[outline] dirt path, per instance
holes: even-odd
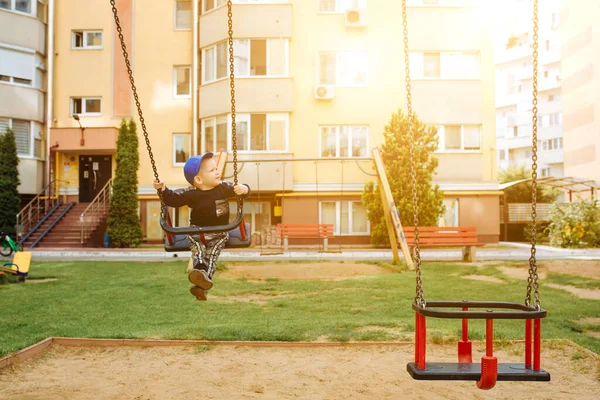
[[[406,363],[412,360],[412,345],[398,345],[296,348],[231,346],[173,348],[88,348],[56,347],[32,360],[13,369],[0,371],[0,398],[7,399],[192,399],[451,399],[475,398],[480,399],[596,399],[600,389],[598,377],[598,361],[577,347],[567,344],[552,348],[543,347],[542,367],[553,375],[550,383],[499,382],[495,388],[488,392],[478,391],[474,382],[429,382],[412,380],[406,371]],[[429,345],[428,359],[439,361],[454,361],[456,352],[454,346]],[[511,355],[503,350],[495,353],[502,362],[521,362],[521,356]],[[474,347],[474,360],[483,355],[484,347],[477,343]]]

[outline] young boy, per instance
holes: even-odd
[[[228,198],[236,196],[248,197],[250,193],[249,185],[233,185],[228,182],[222,182],[212,153],[208,152],[200,156],[194,156],[188,159],[184,166],[184,177],[194,188],[173,191],[166,187],[164,182],[155,181],[154,188],[161,191],[164,203],[171,207],[189,206],[191,210],[190,226],[213,226],[229,224],[229,203]],[[206,300],[207,291],[213,286],[212,279],[216,269],[217,260],[229,237],[227,232],[196,234],[188,236],[192,254],[193,268],[188,275],[189,281],[194,285],[189,291],[199,300]]]

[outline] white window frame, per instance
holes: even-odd
[[[193,5],[191,0],[174,0],[174,6],[173,11],[174,9],[173,18],[173,29],[176,31],[190,31],[192,30],[193,20]],[[186,2],[190,4],[190,27],[188,28],[177,27],[177,9],[178,3],[186,3]]]
[[[346,2],[352,0],[335,0],[335,11],[321,11],[321,4],[322,0],[319,0],[318,5],[318,14],[343,14],[349,9],[363,9],[367,8],[368,4],[368,0],[353,0],[351,5],[346,6]]]
[[[437,135],[439,139],[437,153],[482,153],[482,124],[446,124],[449,125],[456,126],[460,126],[461,140],[461,145],[460,149],[445,149],[445,125],[437,125]],[[465,125],[472,126],[479,126],[479,149],[464,149],[464,129]]]
[[[287,153],[289,148],[289,132],[290,128],[289,113],[266,113],[256,112],[254,113],[242,113],[236,114],[237,121],[247,121],[248,125],[248,134],[247,143],[245,143],[245,148],[250,148],[251,140],[251,114],[266,114],[266,140],[267,150],[238,150],[238,152],[243,154],[270,153],[276,154],[279,153]],[[284,120],[284,149],[270,150],[270,127],[269,122],[275,120]],[[201,138],[202,148],[206,151],[213,151],[215,143],[214,143],[209,146],[206,142],[205,128],[207,120],[212,120],[215,131],[215,139],[216,141],[217,118],[225,115],[220,115],[201,119]],[[232,144],[231,140],[232,126],[232,121],[231,114],[227,114],[227,148],[231,148]]]
[[[21,153],[17,152],[18,158],[29,159],[42,159],[43,153],[38,157],[34,155],[35,147],[35,140],[41,140],[41,135],[35,135],[36,127],[41,134],[42,128],[40,124],[34,121],[24,119],[4,117],[0,117],[0,120],[8,121],[7,125],[14,133],[13,122],[14,119],[29,122],[29,146],[28,153]],[[6,133],[3,130],[0,134]]]
[[[70,116],[77,114],[81,116],[102,116],[102,97],[79,97],[75,96],[70,98]],[[87,112],[85,104],[86,104],[86,100],[100,100],[100,112]],[[82,103],[82,113],[74,113],[74,100],[80,99]]]
[[[104,39],[103,30],[71,30],[71,49],[79,51],[80,50],[96,50],[103,49],[104,43]],[[87,44],[87,35],[91,33],[93,34],[97,33],[101,33],[101,45],[97,46]],[[76,47],[75,33],[82,33],[83,37],[83,45],[80,47]]]
[[[215,6],[212,8],[208,10],[205,9],[205,0],[198,0],[202,3],[200,5],[202,12],[203,15],[209,13],[226,6],[228,1],[224,0],[224,4],[220,5],[217,5],[217,2],[220,0],[214,0],[215,4]]]
[[[443,202],[444,203],[446,200],[451,201],[455,201],[453,209],[453,225],[450,227],[457,227],[461,225],[459,225],[460,217],[459,212],[460,214],[460,199],[458,198],[445,198],[444,197]],[[444,217],[447,210],[445,209],[443,214],[438,217],[438,226],[441,227],[449,227],[443,222],[445,221]],[[444,206],[446,208],[446,204],[443,204]]]
[[[369,83],[369,53],[366,51],[320,51],[318,57],[318,77],[319,85],[323,85],[327,83],[321,83],[321,53],[334,53],[336,62],[335,69],[335,82],[333,85],[337,87],[367,87]],[[343,70],[339,67],[341,64],[341,57],[348,54],[358,54],[363,55],[366,59],[365,83],[340,83],[341,70]]]
[[[43,1],[37,0],[28,0],[30,5],[30,11],[29,13],[17,10],[16,7],[16,0],[8,0],[10,1],[10,5],[8,9],[2,8],[0,8],[0,10],[2,10],[16,13],[22,15],[30,16],[35,17],[37,16],[37,3]]]
[[[355,232],[352,230],[353,218],[353,203],[361,203],[361,200],[336,200],[334,201],[319,201],[319,213],[318,218],[319,224],[323,224],[322,213],[322,207],[324,203],[335,203],[336,213],[334,228],[334,235],[339,236],[369,236],[371,231],[370,222],[367,217],[367,232]],[[341,218],[342,212],[341,203],[346,201],[348,209],[348,233],[341,233]]]
[[[185,65],[177,66],[177,65],[173,67],[173,97],[177,99],[188,99],[192,97],[192,73],[191,66]],[[178,70],[182,70],[180,69],[189,70],[189,75],[188,90],[189,94],[177,94],[178,87],[178,83],[177,78]]]
[[[185,164],[186,160],[182,162],[176,162],[176,153],[175,138],[178,136],[187,136],[189,149],[189,153],[188,158],[192,155],[193,150],[192,145],[192,134],[188,132],[176,132],[172,134],[172,163],[173,167],[183,167]]]
[[[338,158],[342,158],[341,153],[340,138],[342,129],[344,128],[348,129],[348,143],[349,155],[343,158],[361,158],[368,157],[369,142],[370,136],[370,129],[369,125],[319,125],[319,131],[318,135],[319,141],[318,157],[325,159]],[[367,128],[366,144],[367,156],[352,156],[352,131],[348,128],[352,127]],[[323,143],[322,130],[323,128],[330,129],[335,129],[336,141],[336,147],[335,156],[331,157],[323,156]]]
[[[438,4],[424,4],[424,0],[407,0],[407,6],[410,7],[476,7],[475,0],[438,0]]]
[[[224,80],[229,79],[229,64],[230,66],[229,57],[228,46],[226,41],[222,41],[210,46],[206,47],[202,49],[202,57],[201,80],[201,86]],[[218,44],[226,43],[225,51],[227,52],[227,62],[226,73],[224,77],[219,78],[217,77],[218,59],[218,53],[217,55],[218,48]],[[206,76],[206,52],[211,49],[214,49],[214,58],[213,65],[215,73],[215,79],[207,81]],[[237,79],[237,72],[236,77]]]
[[[236,122],[246,120],[248,124],[248,135],[247,142],[245,147],[250,149],[251,141],[251,114],[266,114],[266,126],[267,130],[266,135],[266,150],[238,150],[238,152],[247,154],[250,153],[256,154],[257,153],[283,153],[288,152],[289,146],[289,113],[279,113],[256,112],[252,113],[240,113],[236,114]],[[270,150],[270,135],[269,120],[276,120],[280,118],[284,119],[285,124],[284,139],[284,150]],[[228,114],[228,148],[231,148],[231,143],[232,121],[231,114]]]
[[[230,140],[230,132],[231,128],[229,115],[225,114],[215,116],[201,119],[201,136],[200,138],[201,148],[204,149],[204,152],[208,151],[213,152],[221,150],[216,148],[217,138],[217,120],[224,117],[226,120],[226,146],[228,149],[231,145]],[[210,147],[206,142],[206,125],[207,121],[212,121],[214,129],[214,142],[210,144]]]
[[[430,51],[410,51],[409,61],[411,69],[411,79],[416,80],[481,80],[481,52],[476,50],[472,51],[442,51],[432,50]],[[455,54],[460,54],[461,56],[468,55],[477,55],[478,59],[478,68],[476,76],[466,76],[450,75],[446,70],[444,66],[445,56],[457,55]],[[435,53],[439,54],[440,62],[440,73],[438,77],[424,77],[424,53]]]
[[[276,78],[289,77],[289,41],[287,38],[275,39],[274,38],[260,39],[249,38],[247,39],[235,39],[234,44],[234,49],[241,47],[235,44],[243,40],[249,42],[248,49],[247,60],[248,58],[248,74],[244,75],[242,71],[236,71],[236,78]],[[262,40],[266,41],[266,75],[250,75],[250,66],[252,62],[251,57],[252,50],[251,49],[251,42],[254,40]],[[285,60],[284,67],[284,75],[277,75],[271,74],[269,62],[271,50],[271,43],[275,40],[285,40],[284,53]],[[228,59],[228,69],[230,63]]]

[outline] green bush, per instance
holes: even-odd
[[[579,202],[567,203],[556,203],[551,206],[550,211],[551,222],[548,228],[549,236],[551,245],[567,248],[580,247],[600,247],[600,208],[595,200],[583,200]]]
[[[17,150],[15,135],[11,129],[8,129],[4,132],[0,132],[0,230],[8,232],[11,237],[15,238],[16,234],[15,225],[16,227],[16,216],[19,212],[21,203],[18,188],[20,184],[18,169],[19,160]]]
[[[143,234],[138,213],[138,200],[137,196],[138,188],[138,172],[139,164],[138,139],[136,126],[133,120],[128,123],[123,119],[119,132],[117,143],[116,170],[110,204],[107,232],[111,237],[111,247],[123,248],[136,247],[143,241]]]

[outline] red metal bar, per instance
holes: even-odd
[[[415,312],[415,364],[419,365],[420,353],[420,323],[419,314]]]
[[[525,367],[531,370],[532,364],[532,323],[530,318],[525,321]]]
[[[493,319],[487,319],[486,322],[486,356],[489,357],[493,357]]]
[[[468,319],[465,317],[462,321],[462,340],[458,342],[458,359],[459,363],[472,363],[472,343],[468,339]],[[463,307],[462,310],[464,311],[468,311],[468,307]]]
[[[419,321],[418,324],[418,332],[419,340],[418,347],[419,345],[417,365],[419,369],[425,369],[426,361],[426,321],[425,316],[418,314],[417,317]]]
[[[541,319],[534,319],[534,332],[533,355],[533,370],[539,372],[540,368],[541,338]]]

